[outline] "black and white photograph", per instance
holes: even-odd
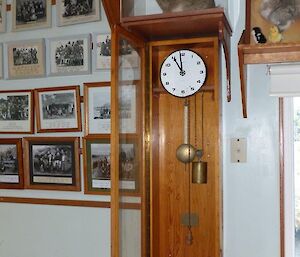
[[[13,31],[17,31],[31,29],[36,29],[41,28],[50,27],[51,23],[51,8],[50,1],[44,0],[14,0],[12,5],[13,9],[13,13],[12,18],[13,20],[12,25]]]
[[[0,133],[33,133],[33,92],[30,90],[26,90],[22,91],[0,91]]]
[[[73,154],[71,145],[56,144],[52,145],[48,144],[46,145],[33,145],[32,148],[32,156],[31,154],[32,159],[31,161],[33,165],[32,168],[32,173],[33,177],[38,176],[43,176],[60,177],[71,178],[73,169],[72,163],[74,163],[72,154]],[[72,180],[70,179],[68,183],[72,183]]]
[[[136,86],[134,85],[125,85],[120,87],[119,94],[119,114],[120,118],[119,121],[120,125],[119,125],[121,134],[122,133],[135,133],[136,131],[136,111],[137,113],[136,106]]]
[[[79,143],[79,138],[72,138],[66,137],[64,138],[52,137],[43,138],[35,137],[33,138],[24,138],[24,149],[25,157],[28,162],[25,166],[25,182],[26,188],[48,189],[59,190],[79,190],[80,186],[79,163],[78,149]]]
[[[96,51],[95,56],[95,64],[96,70],[109,69],[111,68],[111,34],[106,33],[108,34],[95,34],[94,39],[94,45],[96,45],[95,50]],[[120,67],[125,68],[138,68],[139,66],[139,57],[137,53],[129,43],[127,40],[123,39],[120,43]]]
[[[0,32],[5,32],[6,28],[6,1],[2,0],[0,0]]]
[[[17,138],[5,139],[1,138],[0,141],[0,188],[19,188],[23,187],[23,174],[22,153],[22,140]]]
[[[50,75],[64,75],[85,74],[90,73],[90,35],[81,35],[72,37],[51,39],[49,40],[50,50],[49,52],[50,56]]]
[[[44,39],[39,40],[25,41],[11,42],[6,44],[7,55],[8,59],[8,79],[19,79],[37,77],[41,77],[45,75],[45,58]]]
[[[110,131],[111,117],[110,86],[109,82],[101,82],[97,83],[84,83],[85,95],[85,100],[84,102],[86,114],[85,116],[86,120],[86,135],[93,134],[109,134],[111,130]]]
[[[74,131],[81,131],[80,108],[80,103],[79,86],[67,86],[63,87],[40,88],[35,90],[35,93],[37,101],[36,107],[37,119],[37,128],[38,132],[55,132],[59,131],[63,132]]]
[[[76,115],[75,110],[75,98],[74,93],[71,93],[68,92],[64,93],[42,94],[41,98],[42,102],[42,105],[43,119],[47,120],[56,119],[74,119]]]
[[[38,50],[37,48],[33,47],[24,48],[20,48],[16,47],[17,48],[13,48],[13,58],[14,66],[24,65],[37,64],[39,63],[37,54]]]
[[[62,26],[81,23],[96,21],[100,20],[100,1],[98,0],[58,0],[57,3],[57,18],[58,26]]]

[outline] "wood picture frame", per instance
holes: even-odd
[[[0,0],[0,33],[6,31],[6,1],[4,0]]]
[[[0,141],[0,189],[24,189],[24,177],[23,162],[22,139],[18,138],[13,138],[5,139],[1,138]]]
[[[63,26],[82,23],[97,21],[99,21],[101,17],[100,16],[100,1],[98,0],[92,0],[81,3],[64,0],[59,0],[56,2],[57,12],[57,25],[59,26]]]
[[[13,90],[11,91],[0,91],[0,134],[34,134],[34,97],[33,90]]]
[[[80,87],[77,85],[73,86],[67,86],[59,87],[43,88],[35,89],[35,99],[36,103],[35,107],[37,116],[37,133],[56,132],[73,132],[82,130],[81,118],[80,93]]]
[[[39,77],[43,77],[45,74],[45,48],[43,39],[38,39],[34,40],[30,40],[11,42],[6,43],[5,45],[7,53],[8,65],[8,79],[19,79]]]
[[[0,79],[3,79],[4,78],[3,71],[3,45],[4,44],[0,43]]]
[[[296,14],[300,12],[300,6],[293,1],[287,2],[289,1],[285,1],[259,0],[246,0],[246,43],[250,44],[263,43],[265,37],[266,43],[269,44],[300,42],[300,34],[298,33],[298,29],[300,25],[300,17]]]
[[[88,74],[91,73],[91,47],[92,47],[90,34],[81,34],[77,35],[69,36],[64,37],[52,38],[47,39],[48,54],[47,54],[49,65],[48,75],[53,76],[78,75]]]
[[[79,137],[28,137],[24,139],[24,184],[26,189],[54,190],[71,191],[81,191],[80,178],[80,169],[79,146]]]
[[[94,33],[93,35],[94,51],[93,55],[94,61],[95,70],[107,70],[111,68],[111,33]],[[139,63],[139,58],[138,54],[126,39],[122,39],[120,43],[120,57],[119,55],[120,63],[120,67],[127,69],[138,69],[140,64]]]
[[[111,130],[110,125],[111,127],[111,105],[110,82],[96,82],[92,83],[84,83],[84,99],[85,121],[85,135],[93,135],[110,134]]]
[[[110,194],[111,185],[110,166],[111,166],[110,159],[111,150],[110,149],[110,136],[89,136],[83,138],[84,182],[85,186],[84,190],[85,194]],[[139,168],[139,158],[135,154],[139,152],[137,139],[130,138],[120,144],[120,165],[119,163],[120,171],[120,187],[122,194],[135,196],[139,194],[140,183]]]
[[[44,28],[51,27],[51,9],[52,11],[51,1],[45,0],[40,0],[36,1],[32,0],[13,0],[12,7],[12,31],[19,31]]]

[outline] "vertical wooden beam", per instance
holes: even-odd
[[[120,15],[121,17],[120,8],[120,1],[122,0],[102,0],[102,3],[108,20],[111,28],[111,30],[113,30],[113,26],[119,24],[120,24]]]
[[[112,53],[111,58],[111,257],[119,257],[120,236],[119,227],[119,124],[118,101],[118,90],[119,74],[118,70],[119,48],[119,35],[117,31],[117,25],[114,25],[112,31],[112,43],[111,47]]]

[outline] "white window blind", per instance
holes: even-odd
[[[300,63],[295,63],[297,64],[280,64],[268,65],[269,74],[270,78],[270,95],[273,96],[278,96],[282,97],[285,96],[300,96]]]

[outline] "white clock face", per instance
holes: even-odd
[[[205,64],[200,56],[195,52],[190,50],[182,49],[183,50],[178,50],[170,54],[164,61],[161,66],[160,75],[161,82],[164,88],[171,94],[178,97],[186,97],[195,94],[201,87],[204,83],[206,78],[206,68]]]

